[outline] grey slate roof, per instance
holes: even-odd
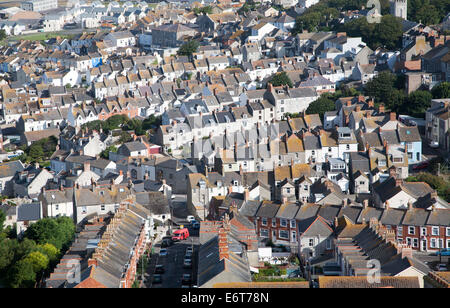
[[[23,204],[19,205],[17,209],[17,220],[20,221],[36,221],[40,219],[42,214],[41,211],[41,207],[40,202],[33,202],[35,203]]]

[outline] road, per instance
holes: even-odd
[[[167,248],[168,252],[167,256],[159,256],[155,254],[150,262],[152,264],[148,268],[149,279],[146,285],[147,287],[156,288],[181,288],[182,284],[182,275],[189,273],[193,279],[191,285],[197,285],[197,265],[199,241],[199,231],[189,228],[190,237],[187,239],[182,241],[176,242],[171,246]],[[153,284],[152,282],[156,263],[157,264],[163,264],[165,271],[162,275],[162,283]],[[183,267],[185,252],[189,246],[193,246],[192,268],[188,269]],[[159,252],[161,243],[157,243],[155,246],[155,251]],[[186,226],[187,222],[185,222]]]
[[[442,263],[448,264],[450,257],[448,256],[443,256],[442,255],[441,260],[439,256],[438,256],[420,252],[415,252],[414,255],[414,257],[430,266],[435,264]],[[434,270],[433,266],[431,266],[433,270]]]

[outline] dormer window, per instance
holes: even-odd
[[[386,160],[379,160],[378,163],[379,166],[386,166]]]

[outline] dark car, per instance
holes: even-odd
[[[190,259],[185,259],[183,265],[184,268],[191,268],[192,266],[192,260]]]
[[[165,269],[164,270],[164,265],[160,264],[158,265],[156,265],[155,269],[155,273],[161,274],[164,273]]]
[[[191,282],[191,274],[183,274],[182,277],[182,284],[190,284]]]
[[[173,245],[173,241],[169,238],[166,238],[162,240],[161,247],[165,248],[166,247],[171,247],[169,246]]]
[[[162,283],[162,276],[160,274],[157,274],[153,275],[153,283]]]

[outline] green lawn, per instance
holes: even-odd
[[[45,33],[39,32],[41,33],[36,33],[24,35],[14,36],[9,37],[9,40],[25,40],[38,41],[42,41],[59,36],[63,37],[68,38],[72,37],[74,35],[69,35],[62,33],[55,32],[51,33]]]

